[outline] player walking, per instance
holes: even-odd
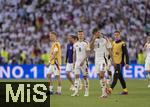
[[[114,72],[113,81],[111,85],[111,88],[109,90],[110,94],[114,88],[115,87],[118,80],[119,78],[122,87],[123,89],[122,93],[120,94],[125,95],[129,94],[128,93],[127,86],[126,88],[126,83],[123,77],[122,70],[122,68],[125,64],[125,68],[128,69],[129,67],[129,57],[127,48],[125,42],[121,40],[121,36],[119,31],[115,31],[114,34],[115,38],[115,42],[114,40],[112,46],[113,58],[113,62],[115,71]]]
[[[90,50],[89,43],[84,40],[85,36],[83,31],[79,31],[77,32],[78,38],[79,39],[74,45],[74,62],[75,70],[74,68],[75,74],[75,80],[74,87],[75,85],[75,90],[73,94],[70,96],[78,96],[79,87],[80,83],[80,71],[82,71],[83,77],[84,82],[85,92],[84,96],[89,96],[89,84],[88,77],[87,64],[87,60]]]
[[[47,95],[51,95],[54,94],[53,88],[52,75],[53,74],[54,74],[58,82],[58,85],[56,94],[61,95],[61,84],[60,71],[61,59],[62,61],[61,56],[62,56],[61,53],[61,48],[60,44],[57,40],[57,36],[56,32],[50,32],[50,39],[52,43],[52,45],[50,49],[50,53],[49,62],[50,63],[49,68],[49,73],[47,74],[49,79],[49,87],[50,91],[47,92]]]
[[[75,35],[71,34],[69,36],[68,34],[68,39],[69,43],[67,45],[66,59],[66,75],[71,84],[70,90],[74,90],[74,82],[71,77],[71,72],[73,72],[73,44],[77,41],[77,37]]]
[[[91,49],[94,49],[95,53],[95,69],[98,75],[100,81],[100,85],[102,89],[102,93],[101,98],[106,98],[107,96],[107,91],[106,91],[107,89],[105,76],[105,72],[107,71],[106,67],[107,68],[106,50],[107,51],[110,53],[111,56],[111,44],[109,43],[108,42],[105,38],[103,38],[99,31],[100,30],[96,28],[94,29],[93,29],[92,33],[93,35],[91,43]]]

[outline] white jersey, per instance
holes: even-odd
[[[147,45],[146,48],[146,60],[150,60],[150,43],[145,44]]]
[[[80,42],[81,41],[77,41],[74,45],[74,50],[76,53],[76,62],[80,62],[84,60],[86,56],[86,51],[90,50],[90,47],[88,42],[84,41]]]
[[[107,43],[107,40],[103,38],[97,38],[94,43],[95,59],[95,63],[99,62],[101,60],[105,60],[105,58],[109,53],[107,49],[107,48],[111,48],[111,46],[112,48],[111,43]]]

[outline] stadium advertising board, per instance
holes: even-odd
[[[43,79],[47,77],[48,67],[43,65],[0,65],[0,79]],[[123,68],[123,74],[125,78],[131,78],[135,79],[133,78],[141,79],[145,78],[144,70],[144,66],[142,65],[137,65],[131,64],[129,68],[129,69],[125,70],[127,69]],[[97,77],[95,70],[95,66],[92,64],[91,64],[88,69],[89,74],[89,78],[94,79],[98,78]],[[61,66],[61,78],[66,79],[66,77],[65,66]],[[112,72],[113,71],[113,67],[111,67]],[[73,77],[73,74],[72,75]]]

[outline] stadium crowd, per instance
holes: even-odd
[[[58,38],[61,43],[61,45],[63,52],[63,59],[65,59],[66,36],[70,33],[76,33],[78,29],[83,29],[87,40],[90,40],[91,36],[91,32],[93,28],[98,27],[100,28],[102,33],[103,33],[109,37],[113,37],[113,31],[117,30],[121,31],[122,37],[126,42],[129,50],[130,60],[132,62],[137,62],[137,57],[139,57],[139,63],[144,63],[143,52],[142,53],[143,46],[146,41],[146,37],[150,35],[150,4],[149,0],[0,0],[0,64],[10,63],[17,64],[24,64],[22,63],[31,64],[38,64],[43,63],[48,64],[50,45],[50,43],[48,35],[50,31],[56,31],[58,34]]]

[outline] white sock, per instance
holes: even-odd
[[[61,91],[62,87],[60,86],[57,87],[57,92],[61,93]]]
[[[53,86],[49,86],[49,91],[53,91]]]
[[[106,90],[106,82],[104,78],[102,79],[100,79],[100,83],[102,90],[102,95],[107,95]]]
[[[79,77],[79,84],[82,84],[82,81]]]
[[[85,91],[88,91],[89,87],[89,80],[87,79],[83,81],[85,82],[84,83]]]
[[[78,77],[76,80],[75,78],[75,84],[74,82],[75,90],[76,91],[80,90],[79,89],[80,81]]]
[[[150,86],[150,73],[148,73],[147,76],[149,84]]]

